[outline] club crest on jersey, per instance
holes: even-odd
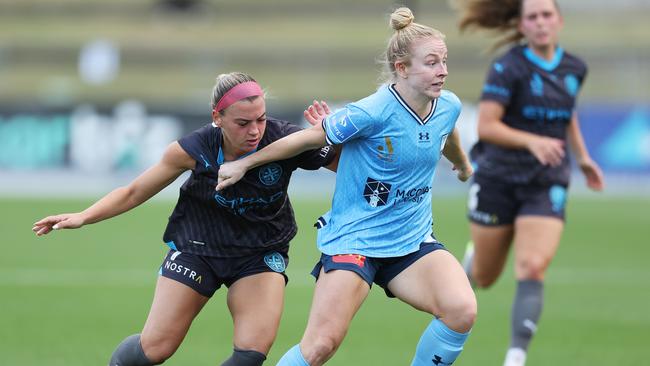
[[[341,109],[330,116],[326,120],[327,126],[328,128],[336,138],[338,142],[342,142],[346,140],[352,136],[360,130],[357,127],[351,120],[348,114],[348,109]]]
[[[569,74],[565,76],[564,81],[565,87],[568,93],[572,96],[576,96],[578,92],[579,87],[579,83],[578,80],[575,75],[571,74]]]
[[[382,206],[386,205],[390,192],[391,184],[386,183],[376,180],[372,178],[367,178],[367,179],[363,195],[365,199],[371,207],[375,207]]]
[[[282,168],[279,164],[271,163],[260,168],[259,173],[259,179],[263,184],[268,186],[276,184],[279,180],[282,174]]]
[[[269,254],[264,257],[264,260],[267,266],[275,272],[281,273],[285,271],[286,267],[286,265],[283,257],[278,252],[274,252],[270,254]]]

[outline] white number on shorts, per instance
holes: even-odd
[[[480,185],[476,183],[474,183],[470,186],[468,198],[468,203],[467,203],[469,211],[474,211],[477,209],[478,203],[478,194],[480,190]]]

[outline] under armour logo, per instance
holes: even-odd
[[[433,364],[436,365],[450,365],[454,363],[445,363],[439,355],[434,355],[434,357],[432,360]]]
[[[419,132],[419,140],[429,140],[429,132]]]

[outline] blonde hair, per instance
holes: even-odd
[[[221,74],[216,77],[216,82],[212,89],[211,102],[211,109],[214,110],[214,109],[221,98],[231,89],[237,85],[242,83],[251,81],[256,82],[256,80],[251,76],[247,74],[240,72],[230,72],[232,73]],[[253,96],[244,99],[252,101],[259,96]],[[222,110],[218,112],[223,115],[225,110]]]
[[[461,13],[459,24],[460,31],[482,29],[493,31],[503,35],[489,50],[493,51],[503,46],[515,43],[519,43],[525,37],[518,30],[518,25],[521,18],[522,4],[524,0],[455,0],[453,4]],[[557,1],[553,0],[555,6],[559,13],[559,7]]]
[[[393,12],[390,17],[389,24],[395,32],[388,41],[385,58],[382,62],[385,66],[385,77],[386,81],[394,81],[397,76],[395,68],[395,63],[401,61],[409,64],[411,57],[411,46],[414,41],[422,38],[431,37],[441,40],[445,40],[445,35],[441,32],[428,26],[420,24],[414,22],[414,16],[411,10],[406,7],[400,7]]]

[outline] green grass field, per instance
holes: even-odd
[[[31,234],[31,224],[44,215],[84,209],[90,201],[1,199],[0,204],[0,334],[1,364],[8,366],[47,366],[105,365],[114,348],[124,337],[141,329],[151,300],[158,267],[165,252],[161,240],[162,232],[173,203],[154,201],[120,217],[79,230],[58,232],[39,239]],[[529,354],[529,366],[554,365],[642,365],[648,362],[647,339],[650,326],[650,267],[647,263],[650,250],[648,246],[650,198],[635,199],[574,198],[569,204],[567,229],[559,252],[547,278],[545,307],[539,331]],[[343,346],[329,364],[334,365],[408,365],[420,333],[430,319],[396,300],[387,299],[379,288],[375,288],[355,319]],[[315,233],[311,225],[314,218],[327,209],[328,202],[294,200],[294,205],[301,230],[292,245],[285,312],[278,338],[266,364],[273,365],[284,352],[299,340],[306,321],[314,283],[308,274],[317,256],[313,240]],[[456,365],[500,365],[508,341],[510,305],[514,286],[510,267],[491,290],[478,292],[479,316],[474,331]],[[219,291],[199,316],[179,351],[165,365],[217,365],[230,354],[232,325],[225,304],[224,291]],[[463,198],[435,199],[434,209],[436,234],[456,256],[460,257],[468,237]]]

